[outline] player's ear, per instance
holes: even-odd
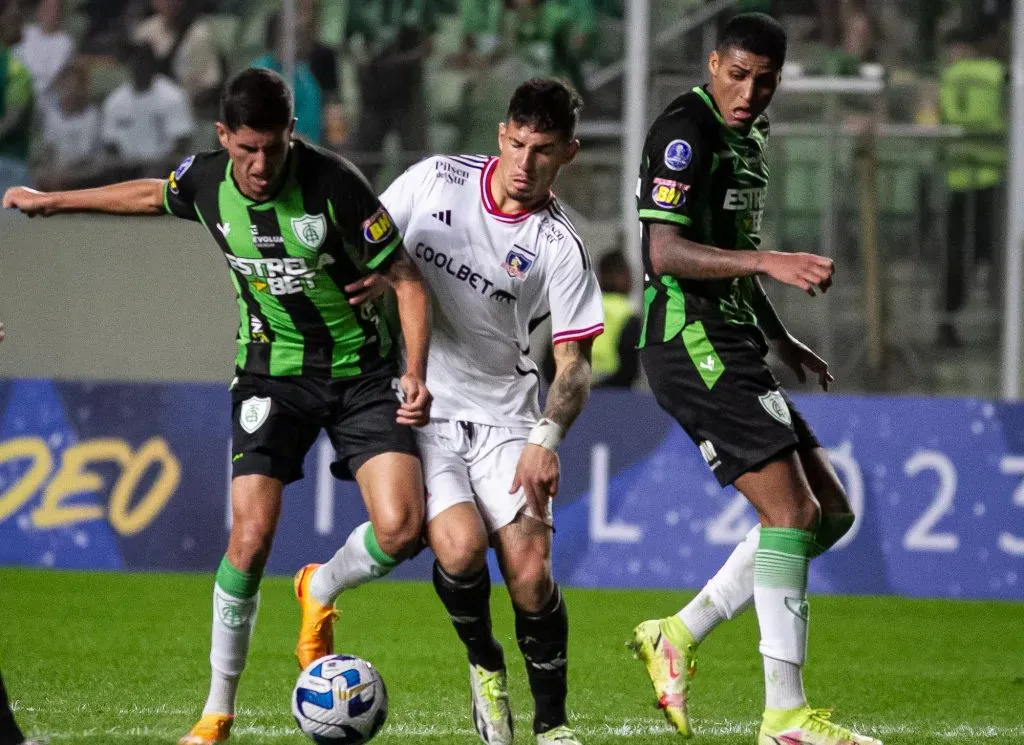
[[[498,127],[498,150],[499,154],[501,154],[506,137],[507,127],[505,122],[499,122]]]
[[[226,125],[218,121],[215,124],[216,133],[220,144],[224,149],[228,149],[228,139],[229,131]]]
[[[579,151],[580,147],[580,142],[578,139],[574,139],[568,143],[566,151],[566,156],[562,165],[567,165],[573,162]]]
[[[708,67],[710,73],[712,77],[717,76],[721,60],[717,50],[713,50],[709,56]]]
[[[288,131],[288,139],[291,139],[294,132],[295,127],[297,123],[297,117],[293,117],[289,124]]]

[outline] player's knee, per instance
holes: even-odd
[[[404,559],[416,552],[420,546],[422,538],[422,524],[421,515],[412,511],[396,510],[377,517],[373,524],[374,534],[382,551],[389,556],[398,559]]]
[[[791,528],[815,532],[819,523],[821,515],[820,507],[814,498],[808,497],[806,498],[773,505],[765,512],[765,526],[777,528]]]
[[[532,613],[539,612],[549,600],[554,589],[554,583],[548,562],[538,557],[531,557],[531,560],[522,561],[517,563],[507,571],[505,578],[512,601],[515,607],[525,612]]]
[[[244,572],[258,571],[264,566],[269,556],[273,539],[273,528],[258,522],[248,522],[241,524],[237,523],[233,525],[229,541],[228,558],[232,565]]]
[[[473,574],[480,571],[485,565],[488,546],[486,538],[471,533],[454,533],[444,536],[443,545],[439,545],[434,549],[439,562],[447,574],[454,576],[463,576]]]

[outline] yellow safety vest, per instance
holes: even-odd
[[[965,130],[965,138],[948,145],[946,151],[948,188],[955,191],[983,189],[998,185],[1002,180],[1006,162],[1004,97],[1006,68],[998,59],[962,59],[947,67],[942,73],[939,91],[940,114],[944,123],[961,127]]]
[[[617,372],[621,363],[618,349],[621,335],[626,324],[635,313],[628,294],[604,292],[602,299],[604,318],[604,333],[595,339],[592,348],[592,369],[594,381],[599,381]]]

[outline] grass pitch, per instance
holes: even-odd
[[[54,744],[172,744],[189,728],[201,710],[207,687],[212,575],[106,574],[0,569],[0,665],[25,732],[48,735]],[[880,737],[889,745],[924,745],[982,741],[994,745],[1024,744],[1024,604],[821,597],[812,599],[810,651],[806,682],[812,705],[834,707],[836,720]],[[467,673],[463,652],[430,585],[418,583],[378,582],[341,597],[336,650],[365,656],[380,669],[390,693],[390,719],[375,742],[384,745],[478,743],[469,720]],[[588,744],[684,742],[666,728],[640,663],[632,659],[623,645],[637,621],[674,612],[688,596],[681,593],[567,590],[571,626],[569,706],[573,723]],[[309,743],[297,730],[289,713],[289,695],[298,671],[292,652],[298,616],[288,579],[274,578],[264,582],[260,615],[240,693],[240,706],[232,743]],[[719,628],[701,648],[691,704],[699,743],[752,745],[762,706],[762,677],[755,617],[750,613]],[[522,661],[516,649],[508,600],[502,588],[495,588],[493,602],[496,633],[505,647],[519,743],[530,743],[531,704]]]

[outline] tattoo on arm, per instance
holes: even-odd
[[[555,377],[548,394],[544,413],[544,417],[554,421],[567,431],[582,410],[588,398],[591,385],[591,355],[592,339],[578,341],[566,342],[554,345],[554,354],[556,369]]]

